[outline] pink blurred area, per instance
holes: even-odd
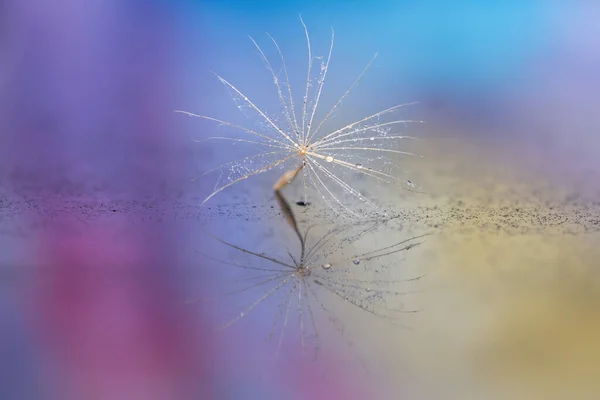
[[[42,236],[40,254],[43,262],[30,295],[35,334],[47,361],[43,368],[50,392],[62,399],[189,399],[198,398],[198,391],[204,392],[202,398],[207,398],[210,382],[208,365],[210,346],[201,329],[193,326],[193,319],[174,301],[177,297],[168,283],[172,278],[168,263],[157,263],[164,258],[164,244],[142,232],[125,240],[114,235],[114,223],[109,226],[83,230],[81,234],[69,237],[51,234]]]

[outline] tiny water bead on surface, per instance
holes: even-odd
[[[357,163],[356,166],[356,168],[361,169],[363,168],[363,165],[359,163]]]
[[[326,162],[333,162],[334,160],[335,159],[331,156],[326,156],[325,159]]]
[[[360,259],[355,259],[354,261],[353,259],[353,264],[355,265],[359,265],[360,263]]]
[[[326,263],[322,265],[322,267],[325,271],[326,270],[330,269],[332,265],[330,263]]]

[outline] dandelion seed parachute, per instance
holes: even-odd
[[[373,63],[378,54],[373,57],[347,89],[319,120],[317,116],[334,49],[334,34],[333,29],[327,57],[319,58],[313,55],[308,28],[301,19],[307,44],[308,61],[305,86],[301,89],[302,97],[300,102],[295,98],[283,52],[276,40],[268,35],[276,52],[279,65],[275,65],[255,39],[250,39],[264,65],[272,77],[280,108],[280,114],[271,114],[257,104],[229,80],[215,74],[231,94],[234,100],[247,111],[252,123],[257,124],[259,128],[252,128],[208,116],[177,110],[181,113],[215,123],[231,134],[207,137],[202,142],[213,141],[248,146],[254,153],[212,168],[202,175],[216,175],[214,190],[201,202],[204,204],[223,191],[245,180],[269,171],[282,168],[290,171],[292,165],[302,164],[302,204],[309,204],[309,193],[324,202],[337,214],[352,218],[363,217],[366,210],[379,214],[380,210],[374,199],[364,195],[357,186],[356,177],[362,175],[373,185],[388,184],[410,191],[420,191],[408,177],[398,161],[404,157],[420,157],[407,149],[404,144],[416,137],[399,134],[397,128],[423,121],[389,118],[412,103],[396,105],[364,117],[334,130],[325,130],[329,123]],[[320,67],[315,68],[315,60],[320,60]]]

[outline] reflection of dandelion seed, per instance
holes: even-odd
[[[223,190],[250,177],[293,162],[305,166],[302,177],[304,189],[303,204],[308,204],[307,189],[312,188],[332,208],[356,216],[356,212],[350,209],[344,197],[358,199],[373,210],[377,210],[376,205],[357,190],[349,181],[357,173],[376,181],[397,185],[407,190],[414,191],[415,187],[406,177],[398,176],[405,173],[395,162],[395,158],[415,155],[399,146],[406,139],[415,139],[393,132],[394,127],[420,121],[398,120],[382,120],[408,104],[399,104],[360,119],[335,130],[325,131],[326,123],[330,120],[373,62],[377,53],[349,87],[318,123],[315,119],[331,59],[334,41],[333,31],[327,58],[313,57],[308,31],[302,20],[308,47],[308,70],[302,101],[295,103],[283,54],[277,42],[270,36],[281,63],[281,71],[277,72],[269,59],[255,40],[251,39],[266,67],[272,75],[281,108],[281,116],[270,116],[230,82],[218,75],[218,79],[229,89],[239,108],[247,110],[258,119],[261,129],[253,129],[207,116],[181,111],[176,111],[215,122],[245,135],[241,137],[229,136],[210,137],[204,140],[228,141],[261,148],[261,152],[223,164],[206,172],[218,174],[214,191],[204,199],[203,204]],[[314,68],[314,59],[320,59],[320,68]]]
[[[226,329],[246,317],[256,308],[264,303],[279,304],[279,309],[271,327],[270,339],[278,329],[277,348],[278,353],[286,333],[293,321],[297,321],[297,331],[303,350],[318,350],[320,336],[318,312],[333,324],[334,330],[343,335],[345,326],[336,312],[340,306],[346,305],[396,326],[404,327],[400,320],[404,314],[417,312],[404,309],[403,297],[410,294],[405,285],[418,279],[422,276],[407,276],[397,267],[404,257],[399,257],[421,243],[422,235],[357,254],[355,248],[360,239],[371,240],[371,235],[388,224],[392,219],[379,219],[350,224],[330,230],[315,241],[303,246],[298,258],[288,252],[289,259],[273,257],[249,250],[217,238],[220,243],[234,250],[241,260],[222,260],[206,255],[210,259],[224,265],[236,268],[235,275],[238,283],[243,282],[242,286],[225,294],[234,297],[243,303],[235,314],[222,325],[220,329]],[[310,240],[310,228],[304,233],[302,241]]]

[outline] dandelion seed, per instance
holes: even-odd
[[[376,183],[396,185],[407,190],[414,191],[416,186],[407,184],[405,172],[399,163],[402,157],[416,156],[403,145],[416,138],[396,133],[396,129],[422,121],[389,118],[410,104],[399,104],[363,117],[336,129],[328,128],[338,111],[375,60],[377,54],[371,59],[337,101],[327,109],[320,112],[322,95],[332,59],[334,40],[333,30],[327,56],[323,57],[313,55],[309,33],[305,23],[301,21],[306,38],[308,57],[306,80],[298,105],[295,100],[283,52],[274,38],[268,35],[278,56],[276,65],[266,54],[256,41],[250,38],[262,61],[272,78],[280,109],[278,114],[268,112],[256,103],[231,82],[220,76],[216,75],[233,97],[255,128],[240,125],[211,117],[183,111],[176,111],[219,124],[225,130],[231,130],[230,136],[211,137],[206,140],[232,141],[239,145],[243,144],[257,153],[221,165],[206,172],[217,176],[213,191],[201,202],[204,204],[222,191],[251,177],[279,168],[291,169],[291,165],[303,165],[303,199],[308,202],[309,191],[326,202],[336,213],[356,218],[365,216],[365,209],[378,214],[380,210],[373,200],[363,196],[355,186],[355,172],[360,170],[364,178]],[[357,199],[363,211],[358,212],[353,204]],[[369,169],[361,168],[368,161]],[[313,68],[313,62],[319,62],[318,67]],[[243,136],[234,136],[234,131]],[[316,114],[325,114],[318,118]]]

